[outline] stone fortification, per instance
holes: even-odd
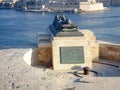
[[[101,10],[105,10],[106,9],[103,5],[103,3],[91,2],[80,2],[79,9],[83,11],[92,11]]]

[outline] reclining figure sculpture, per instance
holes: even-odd
[[[68,36],[72,35],[73,37],[73,33],[76,37],[79,33],[80,36],[83,35],[79,30],[79,27],[75,24],[71,22],[71,20],[67,18],[63,15],[56,15],[54,20],[52,24],[52,25],[49,26],[50,31],[52,32],[54,36],[62,36],[60,35],[66,36],[67,35]],[[75,35],[75,32],[78,32],[78,34],[76,33]]]

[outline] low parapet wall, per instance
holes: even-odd
[[[99,46],[99,52],[100,58],[111,60],[118,61],[120,61],[120,45],[116,45],[108,43],[100,43]]]
[[[30,49],[24,54],[23,59],[28,65],[33,66],[39,65],[40,63],[38,59],[38,49],[37,48],[35,49]]]
[[[99,57],[105,59],[109,60],[120,61],[120,45],[116,45],[108,43],[106,43],[102,42],[104,43],[99,43],[99,50],[98,48],[98,44],[96,47],[93,42],[93,44],[90,45],[92,45],[91,47],[91,51],[92,61],[94,61],[98,60],[98,57],[97,57],[99,54]],[[40,64],[41,60],[42,61],[46,63],[49,63],[51,61],[52,57],[51,53],[52,55],[51,49],[53,48],[51,47],[46,48],[48,47],[38,47],[40,48],[32,49],[28,50],[24,55],[23,58],[26,63],[32,66],[34,66]],[[51,52],[46,52],[49,51]],[[100,53],[95,53],[98,52]]]

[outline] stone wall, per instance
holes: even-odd
[[[100,47],[99,48],[100,52],[99,50],[100,58],[111,60],[118,61],[120,61],[120,45],[108,44],[104,43],[100,43],[99,45]]]

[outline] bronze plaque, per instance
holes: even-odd
[[[83,46],[77,46],[73,47],[60,47],[60,60],[61,64],[77,64],[84,63],[84,50]]]

